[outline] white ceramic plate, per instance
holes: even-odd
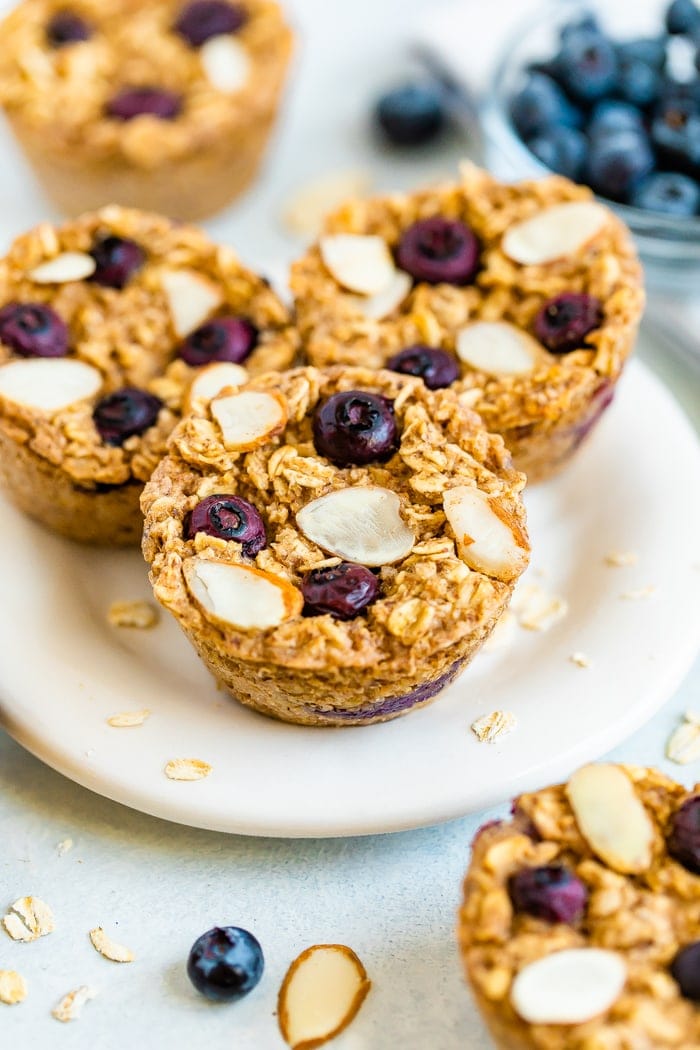
[[[700,448],[690,426],[668,393],[640,363],[631,365],[617,401],[574,466],[559,479],[531,491],[528,501],[534,556],[528,579],[568,599],[569,615],[546,634],[521,630],[507,648],[482,654],[434,705],[391,723],[366,728],[310,729],[279,724],[247,711],[219,691],[167,614],[152,632],[109,627],[105,613],[111,601],[150,596],[145,568],[138,553],[90,551],[53,537],[5,504],[0,504],[0,574],[7,617],[0,632],[0,721],[32,753],[75,781],[103,795],[149,813],[204,828],[259,835],[324,836],[393,831],[450,819],[568,774],[577,764],[600,755],[638,728],[671,695],[689,667],[700,643]],[[518,729],[494,744],[479,743],[469,729],[473,719],[498,708],[515,713]],[[214,767],[208,779],[193,783],[168,781],[162,770],[168,760],[179,757],[202,758]],[[145,707],[153,713],[139,728],[115,729],[105,724],[108,715]],[[603,559],[611,550],[636,551],[637,565],[612,568]],[[569,661],[573,652],[584,652],[592,663],[586,670]],[[654,586],[654,592],[635,599],[620,596]]]

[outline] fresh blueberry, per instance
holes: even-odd
[[[588,150],[588,144],[585,134],[574,129],[562,126],[545,129],[526,143],[531,151],[545,167],[577,182],[583,170]]]
[[[360,465],[388,460],[396,451],[398,444],[398,437],[392,402],[378,395],[357,390],[335,394],[320,403],[315,413],[313,423],[313,435],[317,452],[341,466]]]
[[[602,196],[621,202],[627,201],[636,187],[654,169],[654,156],[646,136],[640,133],[625,132],[615,136],[607,136],[592,142],[588,160],[587,175],[591,186]]]
[[[246,557],[254,558],[267,544],[266,530],[262,519],[257,509],[243,498],[228,494],[214,494],[199,502],[188,516],[184,526],[185,539],[192,540],[200,532],[225,540],[232,540],[241,544],[243,553]]]
[[[616,135],[628,131],[639,133],[643,132],[643,122],[641,113],[636,107],[627,102],[622,102],[615,100],[607,100],[598,103],[593,109],[587,131],[591,140],[597,140],[605,136]]]
[[[173,28],[193,48],[197,48],[213,37],[238,32],[247,21],[247,13],[242,5],[235,3],[229,3],[224,0],[194,0],[183,8]]]
[[[601,28],[596,18],[592,12],[588,12],[575,20],[567,23],[560,29],[560,40],[562,44],[577,34],[581,33],[601,35]]]
[[[700,875],[700,795],[696,795],[687,800],[677,811],[674,816],[667,842],[669,854],[684,867],[693,874]]]
[[[514,126],[521,137],[526,140],[546,128],[557,126],[581,127],[582,117],[580,113],[570,102],[560,88],[550,76],[535,72],[528,76],[523,86],[512,99],[510,105],[510,115]]]
[[[516,913],[525,913],[551,923],[564,923],[575,925],[583,917],[588,899],[588,892],[584,883],[565,866],[558,864],[524,869],[511,876],[508,882],[508,891]]]
[[[617,51],[620,61],[630,58],[639,59],[660,73],[663,69],[666,61],[666,53],[667,39],[664,35],[659,37],[638,38],[625,41],[617,44]]]
[[[388,140],[393,144],[399,146],[420,146],[432,141],[442,130],[445,124],[445,113],[442,94],[438,86],[428,83],[414,83],[405,84],[383,95],[378,101],[375,112],[375,120]]]
[[[642,209],[679,217],[695,216],[700,210],[700,186],[694,178],[678,173],[657,173],[651,175],[639,185],[631,199],[633,205]]]
[[[189,335],[180,348],[179,352],[182,359],[188,364],[195,367],[218,361],[241,363],[248,357],[257,344],[258,332],[254,325],[245,318],[232,317],[219,317],[201,326]]]
[[[603,310],[600,300],[585,293],[562,293],[544,303],[534,320],[534,331],[536,338],[553,354],[564,354],[585,346],[586,336],[601,325],[603,318]]]
[[[92,29],[82,17],[68,10],[56,12],[50,20],[46,28],[47,40],[52,47],[59,48],[72,44],[87,41],[92,35]]]
[[[0,341],[20,355],[26,357],[62,357],[68,353],[69,336],[68,329],[64,321],[48,306],[38,303],[21,303],[13,302],[0,309]]]
[[[237,927],[230,926],[221,928],[215,927],[197,939],[190,951],[187,964],[187,973],[194,987],[206,998],[219,1002],[233,1002],[242,998],[254,989],[262,977],[264,966],[264,956],[258,940],[249,932]]]
[[[159,412],[163,405],[160,399],[138,388],[124,387],[101,399],[97,404],[93,412],[94,423],[104,443],[111,446],[121,446],[129,437],[142,434],[156,422]]]
[[[434,390],[450,386],[460,376],[460,368],[456,357],[447,351],[417,344],[404,349],[390,358],[386,363],[387,368],[398,373],[420,377],[429,389]]]
[[[598,32],[590,31],[582,31],[570,35],[564,42],[558,58],[559,75],[562,83],[572,97],[584,103],[591,103],[609,95],[614,90],[618,69],[617,57],[613,44]]]
[[[416,280],[432,284],[445,283],[460,285],[471,283],[477,271],[479,260],[479,242],[471,229],[460,221],[445,219],[437,216],[415,222],[404,231],[397,248],[396,255],[398,265]]]
[[[665,21],[668,32],[672,34],[692,34],[700,25],[700,11],[694,0],[672,0],[666,11]]]
[[[700,1003],[700,939],[687,945],[678,951],[671,964],[670,970],[673,977],[678,984],[683,997],[696,1003]]]
[[[660,96],[662,88],[662,79],[659,72],[643,60],[635,57],[626,56],[619,59],[619,64],[616,90],[622,99],[643,109],[650,107]]]
[[[693,100],[685,98],[677,98],[666,103],[660,113],[652,122],[650,135],[661,164],[668,169],[689,173],[694,173],[700,165],[700,114]]]
[[[378,597],[380,590],[378,578],[368,569],[363,566],[342,561],[339,565],[312,570],[306,574],[302,581],[301,590],[305,603],[304,614],[313,616],[327,614],[344,621],[353,619]]]
[[[90,280],[104,287],[122,290],[134,274],[140,270],[146,261],[146,254],[143,248],[132,240],[110,235],[97,240],[90,252],[96,264],[96,269]]]
[[[182,99],[180,95],[163,89],[146,86],[142,87],[128,87],[123,89],[106,104],[105,111],[109,117],[123,121],[129,121],[138,117],[148,115],[167,120],[177,119],[182,110]]]

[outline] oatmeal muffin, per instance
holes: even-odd
[[[13,130],[48,195],[70,215],[114,203],[158,211],[181,220],[198,220],[219,211],[241,193],[256,175],[276,117],[291,50],[291,35],[277,3],[267,0],[77,0],[24,0],[0,25],[0,98]]]
[[[461,952],[474,995],[499,1049],[514,1050],[696,1050],[700,1045],[700,785],[690,792],[653,769],[597,764],[580,768],[567,783],[519,797],[514,804],[512,821],[487,824],[476,836],[459,925]]]
[[[265,281],[242,267],[232,250],[216,246],[196,228],[172,224],[160,216],[112,206],[57,228],[44,224],[16,240],[0,264],[0,479],[12,500],[24,511],[64,536],[89,543],[125,545],[139,543],[142,527],[139,500],[142,487],[165,450],[166,441],[185,404],[247,380],[249,374],[291,365],[298,343],[284,307]]]
[[[461,182],[406,195],[349,202],[327,220],[324,234],[291,269],[299,323],[311,364],[319,366],[347,363],[420,375],[432,389],[450,387],[469,394],[488,429],[501,434],[513,455],[515,466],[536,482],[558,471],[581,444],[612,399],[615,384],[632,349],[643,304],[640,267],[626,227],[606,208],[593,200],[591,193],[559,176],[507,186],[468,165]]]
[[[312,725],[358,725],[388,720],[425,704],[458,675],[496,624],[530,555],[521,492],[525,479],[515,471],[501,438],[487,433],[476,414],[462,407],[453,390],[429,391],[421,380],[389,372],[338,367],[323,371],[312,368],[262,375],[244,387],[198,403],[174,431],[169,451],[143,492],[144,548],[156,597],[175,616],[211,672],[239,701],[280,720]]]

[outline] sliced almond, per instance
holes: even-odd
[[[527,536],[517,520],[502,507],[496,499],[471,486],[459,486],[446,492],[443,499],[444,512],[456,538],[460,556],[470,568],[507,581],[517,578],[526,568],[529,558],[529,546]]]
[[[336,234],[322,237],[319,242],[319,246],[323,262],[334,278],[344,287],[352,291],[371,296],[389,287],[393,280],[396,268],[388,247],[384,239],[375,235]]]
[[[541,347],[529,334],[506,322],[491,322],[479,321],[467,325],[458,332],[456,340],[456,351],[460,360],[475,370],[491,375],[520,375],[532,372],[542,351]]]
[[[532,217],[510,227],[503,237],[501,246],[504,254],[517,263],[524,265],[546,264],[574,254],[585,247],[609,220],[609,213],[605,207],[593,201],[578,201],[554,205],[539,212]]]
[[[31,942],[54,931],[55,925],[53,914],[49,906],[39,898],[29,896],[16,900],[7,915],[2,919],[6,931],[13,940]]]
[[[673,732],[666,745],[666,757],[677,764],[684,765],[700,760],[700,721],[694,716],[686,714],[683,721]]]
[[[296,515],[297,524],[307,538],[326,551],[341,558],[367,566],[380,566],[396,562],[408,556],[415,542],[415,535],[402,519],[400,512],[400,498],[387,488],[354,486],[332,492],[307,504]]]
[[[132,711],[124,712],[111,716],[107,720],[107,724],[112,727],[117,728],[128,728],[142,726],[150,716],[151,711],[147,709],[143,709],[138,711]]]
[[[162,287],[168,301],[173,327],[179,337],[184,338],[206,321],[224,300],[221,289],[211,281],[194,271],[181,269],[182,270],[162,270],[160,279]]]
[[[103,956],[112,961],[120,963],[125,963],[132,962],[135,957],[133,952],[124,946],[114,941],[105,933],[103,928],[99,927],[90,930],[89,935],[93,947]]]
[[[211,85],[223,93],[232,94],[240,90],[249,79],[251,68],[251,59],[245,47],[230,34],[212,37],[199,48],[202,67]]]
[[[624,987],[627,977],[626,965],[619,953],[597,948],[578,948],[556,951],[526,966],[517,974],[511,989],[511,1003],[521,1018],[531,1024],[553,1024],[572,1025],[584,1023],[604,1013],[617,1001]]]
[[[240,393],[236,392],[218,397],[211,402],[211,414],[220,427],[224,445],[228,450],[241,451],[251,451],[267,443],[270,439],[283,431],[288,419],[287,401],[282,394],[276,391],[267,392],[263,391],[245,390]]]
[[[14,1005],[20,1003],[26,999],[28,992],[26,981],[20,974],[15,971],[0,969],[0,1003],[8,1005]]]
[[[411,277],[402,270],[396,270],[393,275],[388,285],[373,295],[366,297],[352,296],[353,305],[369,320],[381,320],[391,314],[399,307],[411,290],[413,282]]]
[[[249,380],[248,372],[243,366],[230,362],[215,362],[201,369],[190,385],[185,401],[185,412],[191,411],[195,403],[207,404],[225,389],[243,385]]]
[[[0,396],[17,404],[47,413],[58,411],[80,401],[94,397],[100,390],[103,384],[103,377],[97,369],[83,362],[68,358],[36,358],[11,361],[0,368]]]
[[[38,266],[28,273],[28,277],[36,283],[41,284],[60,284],[83,280],[93,275],[97,267],[95,260],[91,255],[80,252],[65,252]]]
[[[356,954],[344,944],[314,945],[299,955],[291,965],[285,977],[278,996],[278,1020],[281,1033],[286,1043],[294,1050],[313,1050],[332,1039],[345,1029],[357,1014],[371,987],[365,968]]]
[[[96,990],[87,986],[83,985],[65,995],[57,1005],[52,1012],[52,1016],[60,1022],[65,1023],[78,1019],[85,1003],[94,998],[97,994]]]
[[[191,782],[203,779],[210,775],[213,767],[208,763],[198,759],[180,758],[168,761],[164,769],[165,774],[170,780],[179,781]]]
[[[300,591],[287,580],[252,567],[208,560],[197,555],[184,563],[184,573],[188,588],[205,612],[215,619],[229,626],[244,630],[264,630],[278,626],[282,623],[299,615],[303,606],[303,599]]]
[[[595,854],[614,870],[623,874],[637,874],[648,870],[651,865],[655,835],[653,826],[644,805],[639,798],[629,777],[621,768],[613,764],[590,764],[576,771],[567,783],[566,792],[581,834]]]

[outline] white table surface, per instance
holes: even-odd
[[[0,932],[0,968],[18,969],[29,982],[29,997],[23,1005],[0,1008],[1,1050],[66,1047],[76,1050],[114,1050],[145,1045],[172,1050],[274,1050],[283,1046],[274,1015],[278,986],[289,961],[304,947],[319,942],[346,942],[360,954],[373,981],[373,990],[355,1023],[332,1045],[344,1050],[486,1050],[490,1045],[462,983],[454,939],[455,917],[472,833],[489,814],[480,813],[445,826],[399,835],[347,840],[257,840],[191,830],[141,815],[89,793],[47,769],[0,732],[0,912],[19,896],[33,893],[49,902],[57,917],[57,932],[31,945],[15,944]],[[460,147],[451,142],[418,163],[380,153],[366,130],[366,108],[378,89],[401,72],[403,47],[414,19],[439,6],[436,0],[295,0],[290,6],[305,37],[286,116],[264,177],[244,202],[211,227],[251,261],[290,257],[296,247],[274,220],[288,191],[320,172],[370,167],[380,187],[405,186],[452,169]],[[211,1006],[192,991],[183,968],[192,941],[213,924],[240,924],[254,931],[265,949],[267,970],[257,991],[236,1006]],[[700,661],[664,710],[613,754],[614,759],[656,765],[690,785],[700,777],[700,764],[682,769],[663,760],[663,743],[685,709],[700,709]],[[32,186],[11,144],[3,139],[3,193],[12,201],[0,242],[51,212]],[[646,359],[678,397],[700,430],[700,373],[659,346]],[[63,993],[87,983],[100,991],[78,1022],[62,1027],[49,1013]],[[135,963],[120,967],[99,957],[88,942],[87,930],[99,924],[137,953]],[[484,40],[503,28],[512,0],[467,0],[474,8],[474,34]],[[12,596],[1,590],[0,620],[11,611]],[[70,837],[74,848],[60,856],[57,845]]]

